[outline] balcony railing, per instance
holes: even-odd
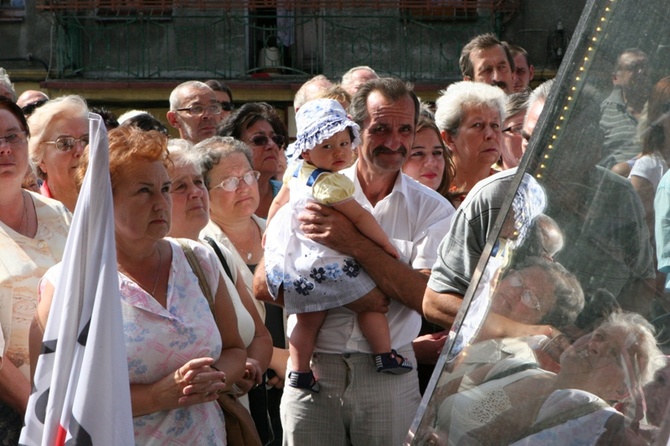
[[[79,11],[95,9],[125,9],[130,8],[134,10],[148,12],[166,9],[225,10],[229,11],[238,10],[247,10],[251,11],[274,8],[289,10],[300,9],[322,9],[331,11],[363,8],[375,10],[396,9],[401,9],[427,16],[435,15],[437,16],[460,11],[486,11],[508,13],[515,12],[518,8],[519,0],[369,0],[365,1],[347,0],[36,0],[37,10],[50,11]]]
[[[441,81],[458,77],[458,56],[463,45],[475,34],[495,31],[503,19],[516,11],[516,0],[501,1],[479,0],[377,0],[369,1],[339,0],[333,1],[201,0],[38,0],[38,9],[49,12],[54,21],[56,41],[57,77],[79,76],[88,78],[123,79],[199,78],[216,77],[239,79],[261,76],[267,78],[294,76],[304,77],[322,73],[330,77],[338,77],[351,66],[370,65],[381,73],[413,80]]]

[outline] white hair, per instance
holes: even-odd
[[[129,110],[119,116],[117,120],[119,124],[120,125],[124,123],[124,122],[137,116],[145,114],[153,116],[148,111],[140,110]]]
[[[440,96],[436,102],[435,123],[441,131],[445,131],[453,135],[456,135],[464,114],[466,108],[485,106],[499,111],[501,122],[505,117],[506,96],[503,90],[498,87],[479,82],[462,81],[451,84],[447,89],[440,92]]]
[[[16,92],[8,74],[6,70],[2,67],[0,67],[0,84],[1,84],[7,87],[7,88],[10,92],[12,94],[13,98],[12,97],[13,102],[16,102],[17,98]]]

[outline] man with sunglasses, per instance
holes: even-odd
[[[26,118],[32,114],[36,108],[38,108],[48,101],[49,97],[44,93],[38,90],[26,90],[19,96],[16,102],[19,107],[21,108]]]
[[[651,91],[652,83],[650,77],[648,55],[635,47],[622,52],[618,58],[612,77],[614,88],[610,95],[601,105],[601,114],[600,127],[604,135],[602,160],[600,164],[610,169],[614,164],[626,162],[637,156],[642,150],[637,135],[638,122]]]
[[[204,83],[197,81],[187,81],[177,86],[170,95],[170,109],[167,113],[167,119],[170,125],[178,129],[181,138],[196,144],[206,139],[216,135],[217,126],[223,118],[223,109],[221,103],[217,101],[214,91]]]

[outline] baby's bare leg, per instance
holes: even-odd
[[[362,332],[372,348],[373,354],[380,354],[390,352],[392,348],[390,337],[390,332],[387,319],[384,313],[366,311],[358,313],[358,321]],[[377,294],[382,295],[380,288],[375,288],[363,297],[369,296],[372,294]]]
[[[319,312],[302,313],[296,314],[296,324],[291,334],[289,341],[289,348],[291,363],[294,371],[306,372],[310,371],[310,362],[311,358],[319,331],[326,317],[326,311],[317,311]]]

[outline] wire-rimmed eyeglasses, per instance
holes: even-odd
[[[218,184],[212,187],[212,189],[219,188],[223,189],[225,191],[232,192],[236,190],[242,183],[242,181],[249,186],[251,186],[257,182],[260,176],[260,172],[256,171],[250,171],[239,177],[230,177],[222,181]]]

